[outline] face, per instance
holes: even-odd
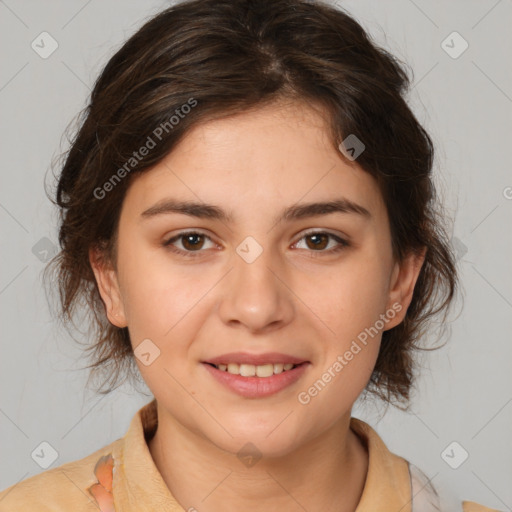
[[[196,126],[162,162],[133,180],[124,200],[120,217],[116,269],[100,265],[93,251],[90,256],[110,322],[120,327],[128,326],[140,373],[169,419],[204,440],[235,454],[246,441],[251,441],[264,453],[285,454],[327,433],[350,416],[351,407],[368,382],[379,351],[382,332],[398,324],[405,314],[421,264],[411,258],[399,264],[393,260],[389,224],[383,199],[374,179],[354,162],[348,162],[331,146],[325,122],[318,112],[300,103],[280,103]]]

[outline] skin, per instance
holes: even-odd
[[[191,506],[201,511],[300,511],[354,511],[361,497],[368,468],[368,451],[350,428],[351,408],[369,380],[378,355],[382,330],[306,406],[298,402],[298,394],[308,389],[348,349],[359,333],[372,325],[396,303],[403,309],[383,327],[388,330],[403,321],[424,258],[411,255],[399,264],[393,260],[388,216],[376,181],[354,162],[345,161],[329,141],[327,126],[319,110],[297,102],[280,102],[219,120],[196,125],[162,162],[133,180],[123,202],[118,232],[117,261],[111,266],[93,249],[89,254],[109,320],[118,327],[128,327],[134,349],[148,337],[161,353],[148,367],[136,359],[143,378],[157,400],[159,426],[148,446],[156,465],[173,495],[186,510]],[[298,382],[267,398],[242,398],[212,378],[201,361],[224,353],[240,351],[253,353],[280,352],[297,356],[311,362]],[[335,200],[342,197],[366,208],[371,216],[338,212],[276,223],[272,220],[286,207],[304,203]],[[177,213],[165,213],[144,218],[141,213],[168,197],[217,205],[233,216],[232,222],[199,218]],[[253,263],[247,263],[235,250],[248,235],[254,238],[264,251]],[[249,441],[255,445],[263,457],[251,468],[242,464],[235,454]],[[162,243],[189,229],[208,235],[188,242],[183,237],[174,241],[174,249],[196,253],[196,258],[173,252]],[[341,245],[329,236],[314,241],[308,230],[331,233],[349,242],[338,253],[329,250]]]

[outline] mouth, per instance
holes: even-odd
[[[202,365],[213,379],[236,394],[248,398],[262,398],[273,395],[294,385],[304,375],[311,363],[306,360],[285,354],[271,353],[257,355],[244,353],[231,353],[201,362]]]

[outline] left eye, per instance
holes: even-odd
[[[336,252],[344,248],[350,246],[348,242],[338,236],[328,232],[308,232],[299,241],[294,244],[294,246],[298,245],[302,240],[306,240],[306,249],[313,249],[313,252],[328,253]],[[334,241],[334,247],[331,246],[327,251],[326,249],[329,245],[329,240]]]

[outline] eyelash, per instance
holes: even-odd
[[[350,246],[349,242],[334,234],[329,232],[319,231],[311,231],[304,234],[294,245],[309,236],[316,235],[326,235],[337,242],[339,243],[334,249],[317,251],[313,250],[310,250],[312,257],[320,257],[326,254],[335,254]],[[172,244],[180,239],[189,235],[201,235],[210,240],[212,239],[206,234],[199,231],[187,231],[180,233],[168,240],[162,243],[163,246],[169,250],[185,257],[192,257],[192,258],[200,256],[202,250],[194,251],[186,251],[175,248]]]

